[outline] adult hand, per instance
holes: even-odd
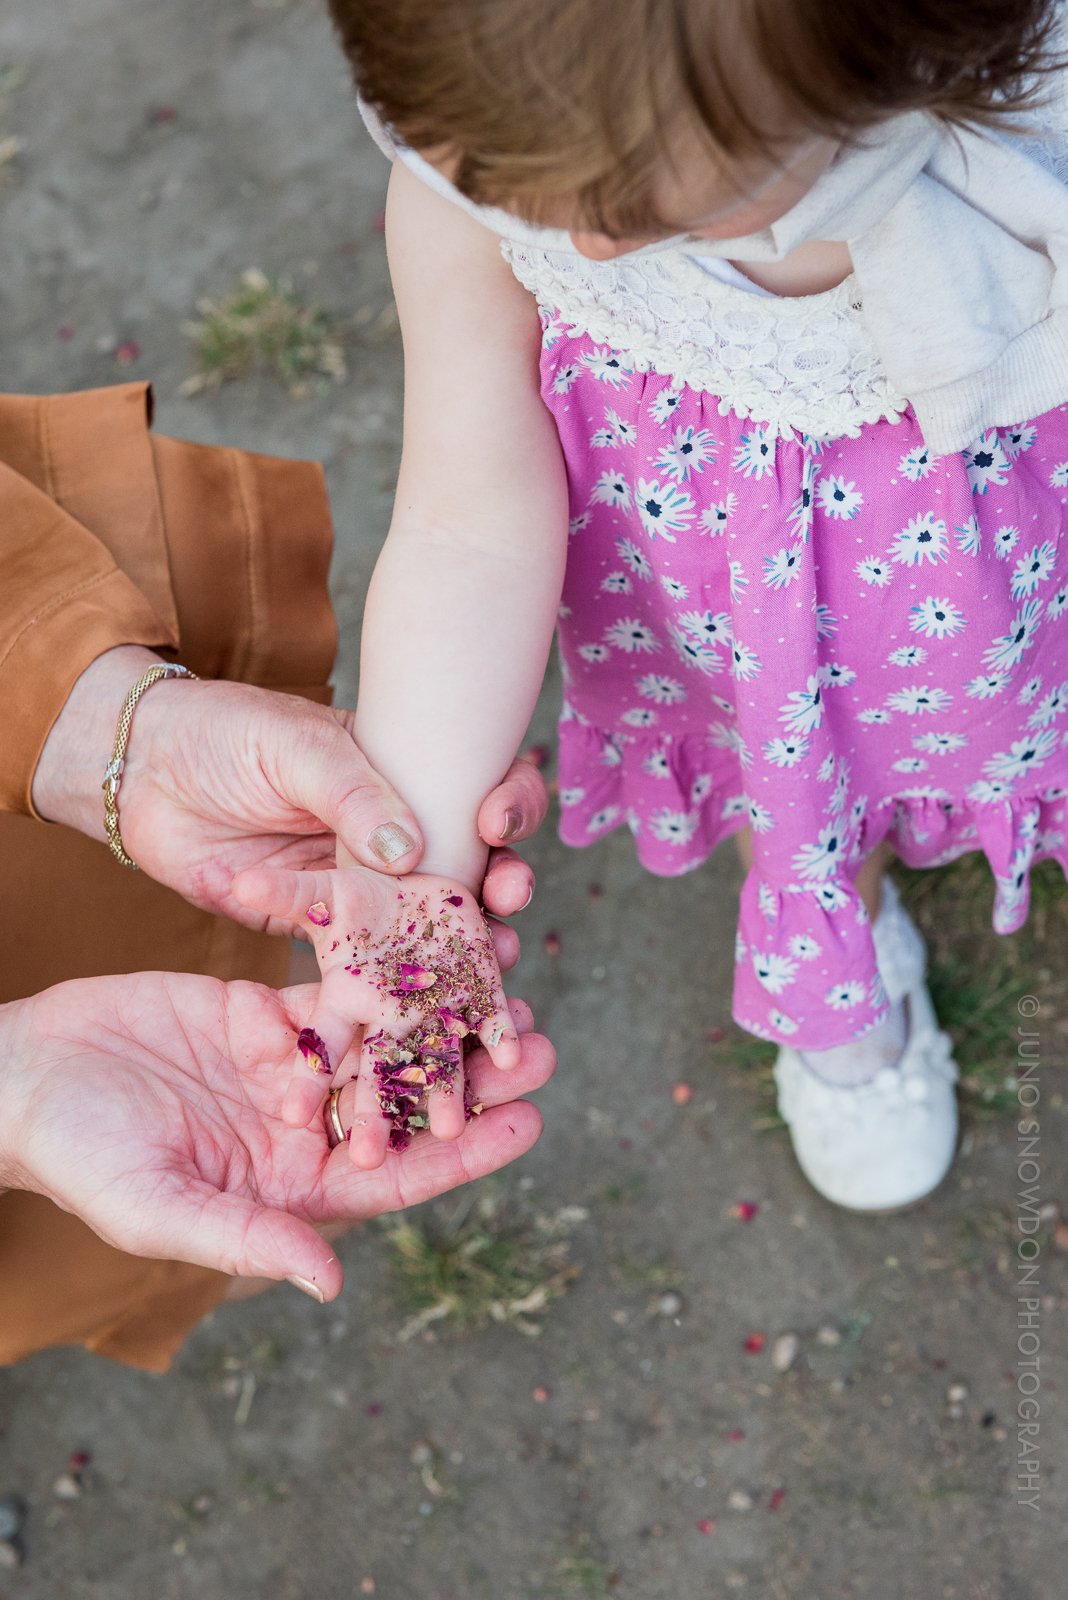
[[[522,1002],[512,1002],[517,1027],[523,1032],[521,1065],[507,1075],[494,1070],[482,1050],[469,1058],[478,1096],[488,1108],[452,1143],[418,1134],[410,1148],[372,1172],[358,1172],[344,1147],[329,1150],[323,1125],[292,1129],[279,1116],[291,1072],[296,1032],[309,1017],[317,985],[276,992],[257,985],[188,975],[148,974],[73,981],[0,1008],[0,1185],[38,1191],[81,1218],[110,1244],[135,1255],[187,1261],[243,1276],[294,1279],[317,1299],[332,1300],[342,1287],[342,1268],[315,1228],[338,1219],[365,1218],[412,1205],[497,1169],[529,1149],[540,1134],[541,1118],[532,1104],[512,1098],[543,1084],[555,1070],[549,1041],[529,1032],[532,1017]]]
[[[423,845],[415,819],[391,788],[370,768],[353,739],[353,712],[332,709],[292,696],[234,683],[175,680],[156,683],[136,708],[118,800],[121,831],[127,851],[143,870],[196,905],[256,927],[263,921],[236,900],[230,888],[235,874],[252,866],[318,870],[334,865],[335,835],[359,861],[380,871],[405,874],[417,866]],[[103,839],[101,779],[122,698],[156,656],[138,646],[123,646],[103,654],[83,673],[44,747],[34,782],[34,802],[42,815]],[[529,763],[519,761],[478,814],[480,830],[490,846],[527,838],[544,819],[547,802],[541,777]],[[529,901],[534,876],[513,852],[503,849],[492,858],[484,889],[487,907],[499,915],[511,915]],[[500,955],[506,965],[515,959],[516,941],[510,934]],[[291,927],[274,921],[270,931],[289,935]]]

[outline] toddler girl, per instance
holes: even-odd
[[[737,833],[749,868],[741,895],[733,1014],[745,1030],[778,1043],[778,1099],[804,1172],[827,1198],[858,1210],[892,1209],[929,1193],[949,1168],[956,1139],[955,1065],[926,995],[923,942],[882,875],[888,852],[929,867],[981,848],[994,870],[994,927],[1009,933],[1026,919],[1030,864],[1051,855],[1065,864],[1068,713],[1068,191],[1056,174],[1057,148],[1022,122],[1063,123],[1055,7],[1046,0],[842,0],[331,0],[373,133],[395,160],[387,209],[387,242],[406,351],[405,438],[394,520],[367,601],[357,734],[369,758],[410,802],[427,835],[426,869],[477,892],[483,861],[473,817],[523,736],[557,620],[566,692],[560,727],[561,837],[587,845],[625,822],[648,869],[667,875],[694,870],[725,836]],[[327,1023],[347,1045],[337,961],[319,934]],[[380,1160],[385,1134],[366,1123],[356,1159]]]

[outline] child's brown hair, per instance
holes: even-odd
[[[330,0],[332,14],[361,93],[408,144],[452,157],[456,185],[476,202],[510,205],[537,221],[570,207],[585,226],[622,234],[660,226],[652,189],[681,130],[697,128],[720,160],[776,153],[775,129],[752,106],[761,85],[782,129],[853,137],[892,113],[923,109],[951,123],[996,123],[1028,103],[1051,60],[1058,0]]]

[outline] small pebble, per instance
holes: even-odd
[[[822,1325],[817,1332],[817,1341],[822,1345],[831,1347],[838,1346],[841,1342],[841,1333],[832,1325]]]
[[[422,1466],[430,1463],[433,1459],[433,1450],[427,1442],[420,1442],[413,1447],[410,1458],[413,1465]]]
[[[793,1332],[785,1332],[776,1338],[773,1344],[771,1355],[772,1364],[777,1371],[786,1372],[792,1367],[800,1352],[801,1344],[799,1336]]]
[[[667,1318],[675,1318],[681,1314],[683,1307],[683,1297],[676,1291],[670,1290],[661,1295],[657,1304],[657,1311],[660,1316]]]
[[[68,1501],[72,1501],[81,1497],[83,1493],[82,1485],[74,1474],[68,1472],[60,1475],[53,1484],[53,1491],[57,1498]]]
[[[731,1509],[742,1511],[751,1510],[753,1502],[751,1495],[743,1489],[733,1489],[728,1496],[728,1504]]]
[[[18,1496],[11,1494],[0,1497],[0,1541],[9,1541],[16,1538],[21,1531],[25,1516],[25,1506]]]
[[[0,1540],[0,1570],[16,1570],[21,1566],[23,1557],[19,1547],[13,1542],[6,1540]]]
[[[956,1382],[948,1386],[946,1393],[946,1400],[951,1404],[959,1404],[967,1398],[969,1393],[967,1386],[961,1382]]]

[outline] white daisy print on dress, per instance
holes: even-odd
[[[671,543],[676,542],[676,535],[686,530],[692,521],[694,502],[690,495],[668,482],[662,484],[656,480],[639,479],[636,491],[636,503],[641,523],[650,540],[654,541],[659,537]]]
[[[623,473],[615,469],[608,469],[599,476],[592,489],[591,502],[609,505],[625,511],[631,507],[632,499],[630,487]]]
[[[846,907],[849,903],[849,895],[839,882],[827,882],[819,885],[813,892],[814,898],[824,911],[834,913]]]
[[[1046,606],[1045,614],[1048,620],[1054,621],[1059,620],[1068,612],[1068,585],[1060,589],[1050,600]]]
[[[669,597],[677,601],[683,601],[688,598],[689,590],[686,584],[665,574],[660,577],[661,585]]]
[[[823,684],[830,687],[842,687],[850,685],[856,678],[855,670],[836,662],[828,662],[820,666],[817,670],[818,677]]]
[[[762,668],[762,663],[754,651],[736,639],[731,647],[732,669],[733,675],[741,681],[746,682],[758,676]]]
[[[763,557],[764,576],[762,583],[776,591],[786,587],[800,576],[804,544],[798,543],[789,548],[783,547],[775,555]]]
[[[660,646],[653,631],[649,626],[634,618],[626,617],[606,627],[604,635],[605,641],[615,648],[629,654],[640,654],[653,653],[659,650]]]
[[[1009,751],[999,752],[983,763],[983,770],[989,778],[1009,783],[1023,777],[1046,761],[1060,741],[1057,729],[1049,728],[1035,733],[1031,737],[1013,742]]]
[[[992,486],[1001,487],[1007,482],[1011,464],[1000,442],[997,431],[992,429],[983,434],[974,450],[962,452],[973,495],[984,496]]]
[[[703,533],[707,532],[714,537],[720,535],[736,509],[737,499],[733,493],[729,493],[724,500],[713,505],[701,513],[699,531]]]
[[[758,426],[740,436],[740,443],[734,454],[733,465],[745,478],[760,479],[771,474],[774,469],[777,440],[770,430]]]
[[[913,747],[929,754],[943,756],[955,753],[967,746],[969,741],[965,734],[957,732],[940,733],[928,732],[913,738]]]
[[[1059,464],[1054,468],[1050,476],[1050,485],[1053,487],[1063,488],[1068,486],[1068,461]]]
[[[1020,535],[1019,529],[1010,525],[1004,525],[997,530],[994,536],[994,550],[999,559],[1007,559],[1019,541]]]
[[[910,629],[929,638],[942,639],[955,636],[966,627],[966,619],[960,609],[947,598],[929,596],[921,602],[910,607]]]
[[[714,747],[728,749],[734,751],[738,757],[740,765],[744,768],[748,768],[752,765],[753,757],[749,746],[737,728],[718,722],[709,725],[709,741]],[[743,810],[745,806],[745,797],[741,796]]]
[[[595,642],[580,646],[577,652],[581,659],[591,664],[603,663],[610,658],[610,651],[605,644]]]
[[[633,587],[630,578],[624,572],[613,572],[606,575],[601,581],[600,588],[603,592],[613,594],[631,594]]]
[[[1044,541],[1041,546],[1035,546],[1025,555],[1019,558],[1014,567],[1011,582],[1011,594],[1013,599],[1020,599],[1035,592],[1041,583],[1046,582],[1053,573],[1056,554],[1055,546],[1049,541]]]
[[[774,825],[773,817],[770,811],[758,802],[750,798],[747,803],[747,810],[751,828],[756,833],[765,833],[771,830]]]
[[[708,798],[711,793],[713,785],[711,775],[707,774],[699,774],[693,781],[690,791],[690,801],[692,806],[698,805]]]
[[[1042,675],[1035,675],[1028,680],[1020,690],[1017,696],[1018,703],[1025,705],[1031,704],[1041,692],[1043,684]]]
[[[732,621],[729,613],[725,612],[700,611],[694,610],[679,615],[680,626],[690,635],[705,644],[729,647],[732,639]]]
[[[622,714],[621,721],[628,726],[645,729],[654,726],[658,720],[657,713],[650,708],[640,707],[635,707],[629,709]]]
[[[729,583],[731,599],[741,601],[749,584],[749,579],[744,570],[743,564],[740,559],[730,559],[729,564]]]
[[[965,686],[965,694],[970,697],[981,699],[990,699],[1003,692],[1009,681],[1007,675],[1003,673],[993,673],[972,678]]]
[[[910,668],[916,665],[921,664],[927,659],[927,650],[919,645],[905,645],[897,648],[889,654],[888,661],[893,665]]]
[[[668,706],[683,703],[687,697],[687,692],[681,682],[666,675],[651,673],[642,677],[636,685],[638,694],[656,704]]]
[[[814,487],[819,469],[817,463],[807,455],[803,461],[800,493],[789,514],[792,532],[795,538],[806,544],[810,540],[814,507]]]
[[[845,831],[841,826],[832,823],[820,831],[816,842],[803,845],[792,857],[792,868],[805,879],[824,879],[834,876],[840,869],[842,863],[848,859],[847,839]]]
[[[833,1009],[841,1011],[853,1009],[865,1000],[865,989],[863,984],[858,981],[850,981],[836,985],[826,992],[825,1003]]]
[[[1030,729],[1045,728],[1068,709],[1068,681],[1051,689],[1030,714],[1027,725]]]
[[[947,559],[948,543],[946,523],[931,511],[913,519],[893,537],[891,548],[891,558],[896,563],[909,566],[917,566],[926,562],[933,565]]]
[[[991,804],[1003,801],[1011,794],[1011,787],[1004,782],[996,781],[980,780],[969,787],[967,794],[969,798],[981,804]]]
[[[825,640],[835,636],[839,625],[837,618],[830,609],[828,605],[822,602],[815,602],[812,609],[815,623],[816,640]]]
[[[621,445],[634,447],[637,443],[638,431],[634,423],[620,415],[616,410],[606,407],[605,414],[606,426],[611,429],[614,437]]]
[[[649,826],[654,838],[662,842],[677,846],[685,845],[691,841],[699,824],[699,814],[694,811],[679,812],[663,807],[652,813],[649,819]]]
[[[631,373],[617,353],[605,347],[597,347],[581,356],[581,362],[595,379],[618,389],[629,385]]]
[[[816,487],[816,498],[824,513],[837,520],[852,520],[858,515],[864,502],[863,494],[857,489],[855,484],[837,476],[822,477]]]
[[[993,670],[1004,671],[1017,664],[1032,645],[1040,623],[1041,602],[1033,600],[1027,602],[1014,617],[1008,633],[997,638],[983,654],[983,659]]]
[[[768,1014],[770,1026],[786,1037],[790,1037],[798,1031],[799,1025],[794,1019],[777,1009],[771,1009]]]
[[[691,475],[701,473],[706,465],[714,463],[716,459],[716,450],[713,435],[706,429],[695,430],[693,426],[677,428],[670,442],[662,447],[653,464],[659,471],[670,473],[681,483],[689,481]]]
[[[981,529],[977,518],[973,513],[964,524],[955,526],[954,531],[958,548],[964,554],[975,556],[979,554],[982,540]]]
[[[776,737],[766,741],[762,746],[765,759],[775,766],[788,769],[794,767],[805,757],[810,747],[807,740],[799,737],[793,739]]]
[[[779,720],[794,734],[805,735],[817,730],[821,726],[823,715],[823,691],[817,675],[809,675],[804,689],[790,692],[786,703],[780,706]]]
[[[585,797],[587,791],[581,787],[560,788],[558,795],[559,802],[562,807],[569,808],[579,805]]]
[[[615,542],[615,547],[619,556],[635,575],[646,581],[652,580],[654,574],[652,566],[643,551],[629,539],[624,537],[618,537]]]
[[[858,722],[870,726],[883,725],[891,721],[890,713],[885,709],[880,707],[866,708],[858,714]]]
[[[609,805],[599,810],[587,820],[586,831],[590,833],[600,832],[611,827],[621,818],[621,808],[617,805]]]
[[[952,696],[948,691],[936,686],[921,685],[904,688],[889,695],[886,704],[893,710],[902,712],[908,715],[933,714],[946,709],[952,703]]]
[[[1020,423],[1010,427],[998,429],[1001,443],[1010,460],[1014,461],[1033,446],[1037,438],[1037,428],[1030,424]]]
[[[676,412],[681,400],[681,392],[668,388],[660,390],[649,407],[650,414],[657,423],[662,426],[669,422]]]
[[[892,579],[892,571],[883,558],[876,556],[869,556],[859,561],[854,568],[855,573],[863,582],[872,587],[885,587],[889,585]]]
[[[724,669],[724,663],[722,658],[714,648],[690,636],[682,629],[669,623],[669,635],[676,651],[682,660],[689,666],[709,676],[719,675]]]
[[[809,935],[799,934],[791,937],[789,941],[789,948],[792,955],[802,961],[810,961],[815,959],[820,955],[822,948],[818,942]]]
[[[657,780],[666,780],[671,778],[672,773],[666,752],[662,748],[651,752],[642,760],[641,765],[643,772]]]
[[[581,368],[575,364],[569,364],[557,370],[551,385],[552,393],[558,395],[567,394],[581,375]]]
[[[798,965],[797,961],[774,952],[762,952],[754,950],[752,957],[753,970],[758,980],[769,993],[778,994],[795,981]]]
[[[921,757],[904,757],[893,763],[891,770],[907,774],[914,774],[926,770],[928,766],[927,761]]]
[[[899,471],[909,481],[914,483],[920,481],[934,471],[934,464],[926,447],[917,447],[902,456],[899,465]]]

